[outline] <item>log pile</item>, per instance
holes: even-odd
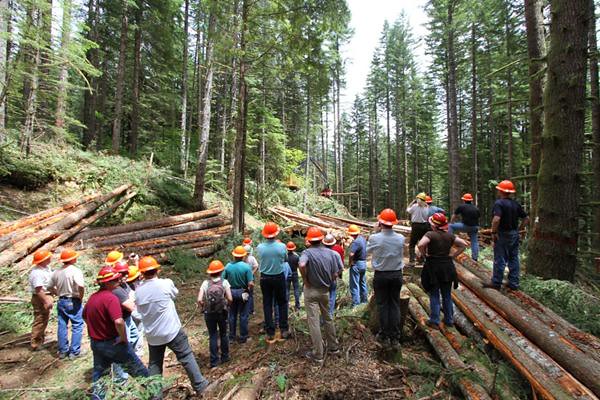
[[[155,256],[165,262],[169,250],[176,248],[190,249],[200,256],[208,256],[215,252],[216,241],[231,232],[230,221],[220,215],[220,209],[212,209],[153,220],[108,227],[90,228],[94,223],[111,214],[136,196],[130,184],[122,185],[108,193],[89,195],[77,200],[27,216],[15,221],[3,224],[0,228],[0,268],[15,264],[17,270],[26,271],[31,264],[31,256],[37,249],[43,249],[53,252],[70,246],[80,252],[95,255],[117,250]]]

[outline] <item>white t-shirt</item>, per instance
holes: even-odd
[[[29,277],[30,290],[33,295],[36,291],[36,287],[42,287],[42,292],[47,292],[50,286],[50,283],[53,271],[51,270],[50,266],[44,267],[35,266],[31,271]]]
[[[259,265],[257,259],[253,255],[249,254],[247,257],[245,262],[249,264],[251,267],[253,274],[259,267]]]
[[[85,287],[84,277],[82,271],[73,264],[71,264],[54,271],[50,283],[50,287],[55,286],[59,297],[63,296],[68,297],[79,297],[79,287]]]
[[[428,222],[429,207],[427,206],[421,207],[417,202],[406,209],[407,213],[409,213],[411,217],[411,222],[418,223],[424,223]]]
[[[172,341],[177,335],[181,328],[181,323],[175,307],[174,300],[178,294],[178,290],[171,279],[165,279],[153,278],[142,282],[136,290],[135,297],[135,301],[137,309],[141,316],[145,334],[149,344],[155,346],[163,345]]]

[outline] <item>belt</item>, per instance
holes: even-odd
[[[79,297],[71,296],[59,296],[59,299],[75,299],[80,300],[80,298]]]
[[[411,220],[411,224],[428,224],[428,222],[412,222]]]

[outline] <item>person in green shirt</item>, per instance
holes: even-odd
[[[229,340],[232,341],[236,340],[237,322],[239,317],[240,335],[238,341],[244,344],[248,339],[248,323],[250,307],[249,296],[254,284],[254,277],[250,265],[243,261],[247,254],[247,252],[243,246],[237,246],[232,253],[234,261],[227,264],[223,273],[222,278],[227,280],[230,284],[233,301],[230,306],[230,310],[228,318],[229,324]]]

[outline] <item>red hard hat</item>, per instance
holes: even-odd
[[[33,265],[37,265],[51,258],[52,254],[52,253],[46,250],[38,250],[34,253],[33,260]]]
[[[138,264],[139,270],[143,273],[152,270],[158,269],[161,267],[160,266],[154,257],[150,256],[146,256],[142,258],[141,258]]]
[[[60,261],[64,263],[67,262],[71,261],[77,258],[78,257],[78,253],[72,249],[66,249],[61,252],[60,259]]]
[[[462,197],[461,199],[464,201],[473,201],[473,196],[469,193],[465,193]]]
[[[128,262],[121,260],[112,265],[115,272],[125,275],[128,274],[129,268]]]
[[[514,184],[509,180],[502,180],[496,187],[496,189],[506,193],[515,193],[516,191]]]
[[[112,266],[103,266],[98,273],[97,278],[97,282],[101,283],[105,283],[110,281],[119,279],[121,278],[121,274],[116,272]]]
[[[428,195],[427,194],[425,201],[428,204],[432,203],[432,197]]]
[[[207,272],[209,274],[213,274],[218,273],[224,270],[224,266],[222,262],[218,260],[213,260],[209,265]]]
[[[389,209],[386,209],[382,210],[378,217],[378,221],[382,224],[388,226],[392,226],[398,223],[398,220],[396,214],[394,210],[387,208]]]
[[[267,222],[264,226],[262,232],[262,234],[265,238],[270,239],[275,238],[279,233],[279,227],[276,223],[272,222]]]
[[[306,235],[306,239],[310,242],[319,241],[323,240],[324,236],[323,232],[318,228],[313,226],[309,228]]]
[[[250,245],[252,243],[252,239],[248,237],[247,237],[243,239],[243,244],[246,245]]]
[[[286,244],[286,249],[289,251],[297,250],[295,249],[297,248],[294,242],[290,241]]]
[[[434,213],[429,219],[430,224],[432,224],[443,230],[447,229],[448,225],[447,217],[442,213]]]

